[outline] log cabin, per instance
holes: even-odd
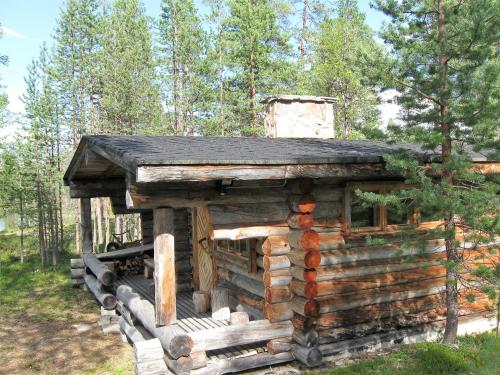
[[[442,221],[430,212],[415,211],[404,217],[383,206],[365,207],[353,193],[354,189],[382,192],[401,187],[404,179],[385,168],[384,154],[403,149],[413,154],[422,163],[439,161],[438,155],[412,144],[392,144],[370,141],[345,141],[323,138],[330,116],[321,118],[327,98],[285,96],[269,98],[265,132],[271,135],[281,128],[279,138],[243,138],[152,136],[86,136],[82,138],[64,177],[72,198],[80,199],[83,252],[81,260],[72,260],[72,276],[76,284],[84,283],[104,309],[118,311],[121,329],[135,345],[146,337],[158,339],[164,353],[165,373],[188,374],[224,374],[297,360],[308,368],[316,366],[326,359],[342,359],[361,352],[437,338],[442,334],[445,313],[443,293],[445,289],[444,242],[441,238],[426,239],[422,253],[422,238]],[[142,246],[92,255],[92,228],[90,198],[110,197],[115,214],[141,214]],[[494,313],[485,297],[478,295],[475,302],[461,301],[459,334],[490,330],[495,324]],[[475,165],[486,173],[499,173],[500,165],[477,153],[470,153]],[[121,272],[120,264],[132,257],[143,265],[143,271],[133,274]],[[306,103],[308,128],[302,126],[300,112],[292,122],[287,105],[293,104],[295,113],[303,107],[296,103]],[[287,113],[286,122],[295,138],[287,138],[279,113]],[[414,235],[414,246],[402,246],[402,232]],[[366,243],[368,237],[386,239],[383,245]],[[318,120],[309,114],[318,107]],[[322,131],[315,131],[313,123],[318,123]]]

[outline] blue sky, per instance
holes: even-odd
[[[38,53],[43,42],[47,42],[50,48],[52,42],[51,37],[56,26],[56,21],[60,10],[65,0],[0,0],[0,21],[4,29],[4,35],[0,40],[0,53],[8,56],[10,61],[7,67],[0,67],[0,74],[5,90],[9,96],[9,108],[15,112],[23,112],[23,105],[19,98],[25,90],[24,77],[27,66]],[[375,30],[379,30],[382,22],[382,15],[369,7],[369,0],[359,0],[360,7],[365,14],[367,23]],[[160,12],[160,6],[161,0],[142,0],[148,15],[156,18]],[[199,0],[194,1],[201,4]]]

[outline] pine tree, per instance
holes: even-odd
[[[167,91],[172,93],[167,99],[167,107],[173,107],[173,125],[172,134],[191,135],[198,131],[195,126],[198,122],[197,116],[202,115],[206,110],[205,105],[209,91],[204,79],[205,71],[204,63],[206,51],[206,37],[201,25],[194,3],[190,0],[163,0],[160,24],[160,36],[162,45],[166,52],[162,57],[167,75],[166,76]]]
[[[103,18],[100,27],[102,31],[101,48],[98,55],[99,81],[100,85],[99,100],[100,113],[102,124],[102,132],[113,134],[121,134],[168,133],[169,130],[160,128],[162,111],[157,80],[156,63],[152,48],[152,39],[147,18],[144,9],[139,0],[116,0],[113,5],[108,16]]]
[[[459,309],[458,300],[460,283],[468,283],[460,275],[471,267],[461,256],[461,250],[466,242],[474,242],[478,247],[487,246],[498,234],[498,209],[500,202],[497,192],[499,184],[498,177],[488,177],[476,172],[468,160],[468,147],[480,148],[486,146],[495,148],[498,156],[498,100],[499,96],[498,81],[500,66],[498,58],[498,41],[500,36],[498,27],[499,3],[487,0],[468,2],[448,0],[418,1],[411,0],[393,1],[377,0],[376,5],[392,20],[383,33],[384,41],[391,46],[395,59],[391,66],[390,85],[401,93],[400,102],[404,109],[403,119],[407,125],[403,130],[427,148],[439,149],[441,163],[433,164],[427,169],[419,167],[416,161],[407,156],[387,156],[392,168],[404,172],[410,183],[419,184],[419,188],[400,193],[399,197],[437,213],[444,223],[440,233],[445,239],[447,259],[446,292],[447,317],[444,340],[452,344],[456,339]],[[496,293],[490,283],[483,283],[480,289],[492,296]],[[491,269],[487,272],[483,269],[476,272],[493,276],[496,271],[498,281],[498,269]],[[463,236],[458,236],[458,227],[468,230]]]
[[[229,68],[232,74],[228,77],[230,81],[231,103],[235,116],[241,121],[239,127],[241,134],[248,135],[262,134],[262,128],[259,124],[259,114],[260,107],[258,103],[260,96],[279,92],[290,86],[294,79],[293,69],[290,63],[290,46],[288,40],[281,31],[278,24],[276,10],[271,1],[267,0],[229,0],[228,5],[230,14],[225,23]]]
[[[344,0],[339,2],[336,10],[337,17],[322,21],[315,39],[311,70],[308,75],[307,92],[314,95],[334,97],[335,129],[336,138],[356,138],[370,136],[380,125],[380,114],[378,109],[379,99],[376,87],[376,83],[370,71],[376,66],[382,55],[382,51],[375,40],[373,31],[365,24],[364,15],[359,11],[356,0]]]

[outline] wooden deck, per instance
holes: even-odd
[[[194,306],[192,302],[192,292],[182,292],[177,294],[176,303],[177,301],[177,325],[187,333],[197,331],[230,325],[228,320],[214,320],[209,313],[199,313],[194,310]],[[266,343],[258,343],[256,344],[239,346],[230,348],[215,350],[207,352],[209,359],[215,358],[224,359],[267,352]],[[146,278],[142,275],[130,275],[119,277],[115,284],[116,287],[123,284],[131,287],[144,298],[153,304],[155,303],[154,293],[150,287],[152,280]]]

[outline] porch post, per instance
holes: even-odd
[[[155,312],[157,325],[168,325],[176,323],[176,289],[175,266],[174,241],[174,212],[172,208],[156,208],[154,211],[153,225],[154,245],[154,263],[155,269],[154,273],[155,289]]]
[[[91,212],[91,198],[80,198],[80,213],[81,217],[80,220],[82,239],[83,243],[82,252],[85,253],[92,253],[93,243],[92,225]]]

